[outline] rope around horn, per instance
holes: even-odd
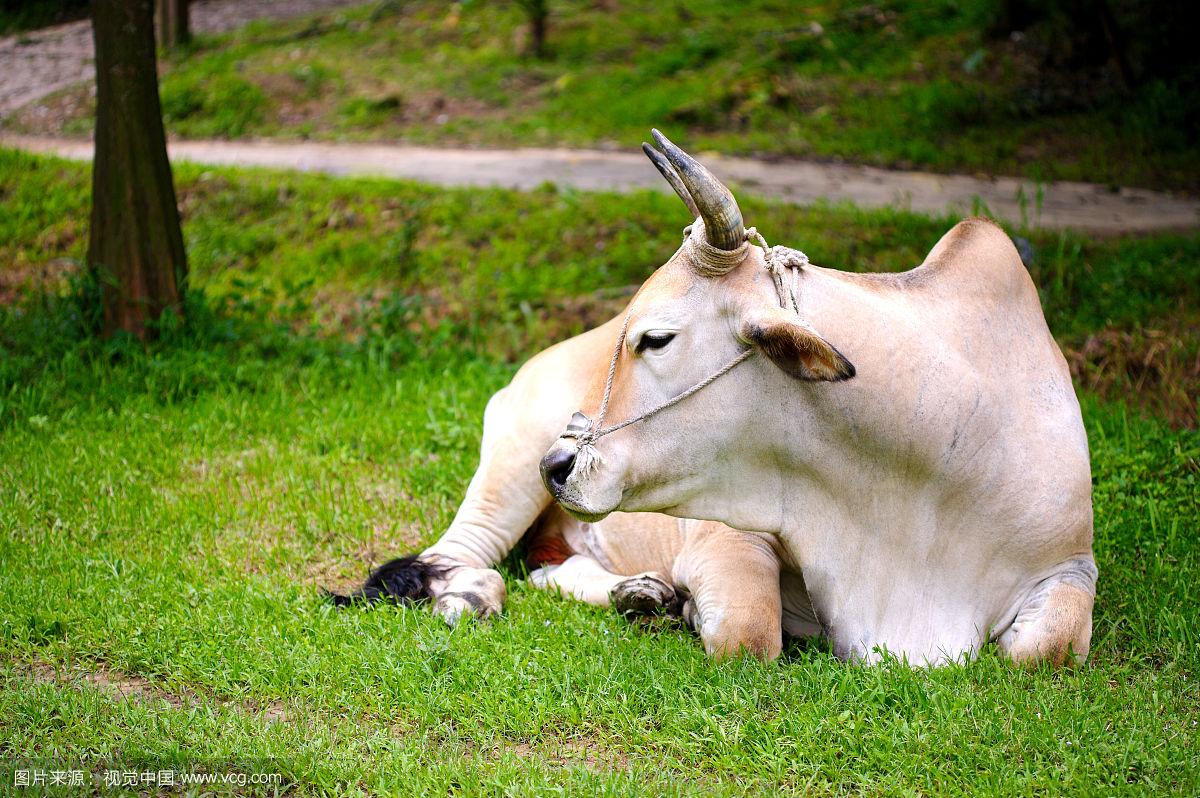
[[[722,250],[707,243],[702,221],[698,220],[690,228],[690,234],[681,249],[688,249],[692,268],[703,277],[714,278],[726,275],[743,262],[753,241],[763,250],[765,262],[776,289],[781,308],[790,308],[799,316],[798,295],[800,270],[810,262],[803,252],[782,246],[770,247],[754,226],[745,230],[743,243],[736,250]],[[587,471],[600,459],[593,444],[601,437],[644,420],[685,400],[719,379],[755,353],[754,348],[747,348],[721,368],[683,392],[639,415],[604,428],[620,353],[625,343],[633,307],[625,316],[608,369],[601,404],[595,421],[590,421],[585,430],[564,432],[563,437],[574,437],[578,440],[577,469]]]

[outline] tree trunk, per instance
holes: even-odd
[[[189,8],[189,0],[155,0],[155,10],[157,21],[159,45],[167,50],[190,42]]]
[[[172,0],[174,6],[174,10],[172,19],[173,23],[174,36],[173,45],[177,46],[187,44],[190,40],[189,0]]]
[[[519,6],[525,14],[529,23],[530,39],[528,45],[528,52],[538,59],[544,59],[547,53],[546,46],[546,39],[549,10],[548,5],[548,0],[516,0]]]
[[[1111,57],[1116,63],[1125,91],[1130,92],[1135,88],[1136,78],[1127,56],[1127,49],[1124,36],[1106,0],[1098,0],[1097,7]]]
[[[145,339],[149,325],[167,309],[182,312],[181,300],[186,280],[186,259],[162,121],[157,82],[152,0],[93,0],[93,22],[97,84],[93,200],[87,264],[99,281],[103,310],[103,331],[108,334],[123,330]]]
[[[547,10],[545,2],[539,2],[531,18],[532,50],[534,55],[537,59],[544,59],[546,55]]]

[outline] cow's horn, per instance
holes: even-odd
[[[663,155],[647,143],[643,142],[642,147],[643,151],[652,162],[659,172],[664,177],[687,207],[693,220],[701,214],[683,182],[670,163]]]
[[[744,241],[743,218],[732,193],[702,165],[667,139],[662,133],[655,129],[652,133],[656,143],[669,162],[695,204],[697,213],[704,221],[707,243],[719,249],[729,251],[738,249]]]

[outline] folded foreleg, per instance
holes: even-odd
[[[780,561],[772,546],[761,536],[736,530],[719,523],[691,521],[685,545],[675,564],[674,582],[685,587],[691,596],[683,606],[683,616],[700,636],[708,653],[716,658],[745,653],[769,660],[778,656],[782,649],[782,605],[780,583]]]
[[[539,588],[559,591],[576,599],[598,606],[615,605],[618,610],[632,614],[649,614],[674,603],[676,593],[663,574],[649,572],[632,577],[611,572],[595,559],[585,554],[574,554],[560,564],[541,567],[530,574],[530,581]]]
[[[1089,653],[1092,628],[1092,618],[1097,572],[1092,556],[1088,555],[1065,562],[1056,574],[1037,585],[1020,607],[1012,624],[995,640],[1000,648],[1016,662],[1036,664],[1044,661],[1055,667],[1083,662]]]

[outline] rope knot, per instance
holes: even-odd
[[[798,298],[800,271],[810,263],[808,256],[801,251],[779,245],[770,248],[754,226],[746,229],[746,240],[755,239],[764,252],[764,258],[775,285],[781,308],[790,308],[799,316]]]
[[[768,266],[773,270],[794,269],[798,270],[808,266],[810,262],[808,257],[804,252],[783,246],[778,245],[768,249],[765,256]]]

